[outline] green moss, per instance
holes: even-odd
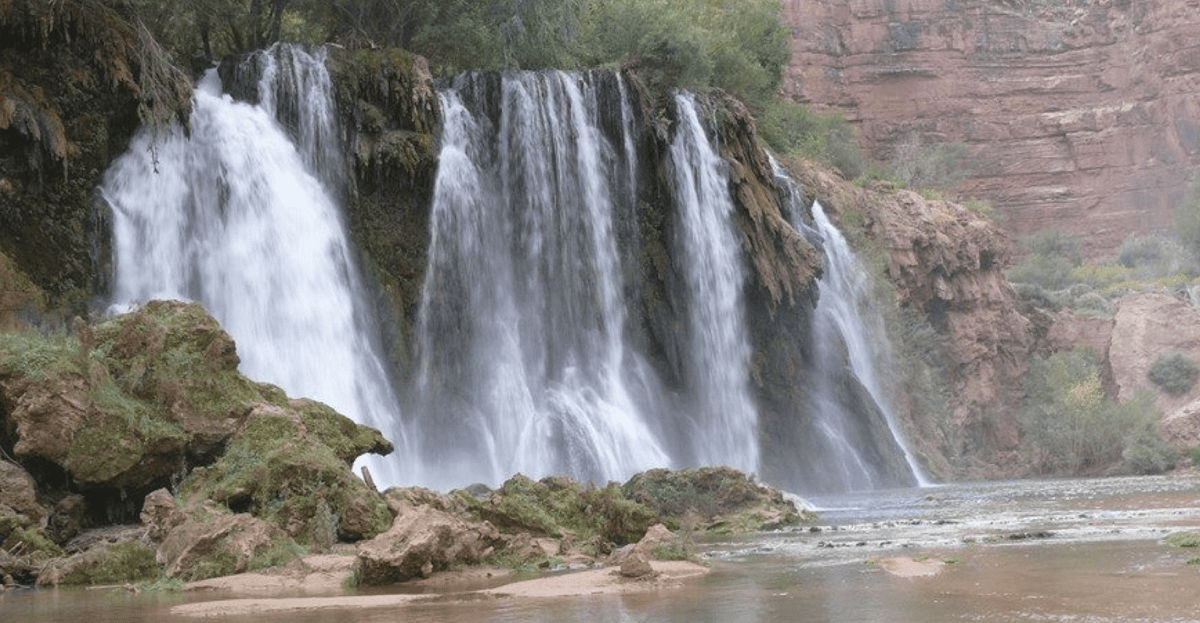
[[[142,582],[139,586],[140,590],[144,592],[165,593],[178,593],[184,591],[186,583],[183,579],[167,577],[161,574],[156,579]]]
[[[1193,548],[1200,547],[1200,534],[1193,532],[1177,532],[1169,535],[1164,539],[1164,543],[1172,547],[1189,548]]]
[[[283,536],[276,536],[272,541],[270,546],[260,551],[256,551],[249,564],[249,570],[257,570],[272,567],[280,567],[286,565],[295,558],[308,554],[308,550],[291,539]]]
[[[583,485],[565,477],[556,477],[535,481],[519,474],[506,482],[490,496],[482,500],[464,492],[456,492],[457,496],[477,518],[490,521],[503,531],[522,531],[559,538],[563,536],[563,529],[569,530],[578,541],[586,541],[594,536],[618,544],[636,542],[659,518],[649,507],[625,498],[619,486],[614,484],[604,487]]]
[[[0,548],[14,555],[31,555],[38,558],[49,558],[63,555],[64,553],[61,547],[53,541],[45,531],[31,527],[23,527],[10,530],[7,540],[0,544]]]
[[[360,433],[358,425],[335,413],[315,408],[311,403],[305,408],[315,427],[304,432],[299,425],[307,422],[306,416],[296,416],[282,409],[255,413],[216,464],[195,471],[183,485],[182,496],[187,499],[210,499],[279,525],[301,544],[319,542],[328,529],[321,526],[323,516],[331,515],[336,521],[338,535],[343,538],[368,538],[390,527],[391,515],[385,503],[350,472],[346,460],[325,443],[324,435],[344,452],[356,445],[351,438],[339,437],[338,430],[351,430]],[[350,423],[336,423],[329,414]],[[321,513],[322,505],[328,505],[326,513]]]
[[[61,583],[66,585],[85,584],[114,584],[147,581],[156,577],[160,574],[154,549],[140,542],[130,542],[113,545],[100,551],[93,550],[84,555],[84,561],[74,567],[61,579]]]
[[[698,518],[708,530],[719,532],[746,532],[800,523],[804,518],[777,491],[763,487],[738,470],[722,467],[706,467],[681,470],[654,469],[638,474],[624,485],[624,491],[630,499],[644,504],[659,513],[667,526],[677,530],[691,516]]]

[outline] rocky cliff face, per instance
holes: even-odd
[[[915,137],[923,143],[962,141],[972,147],[965,192],[993,200],[1018,234],[1055,226],[1081,235],[1090,254],[1112,251],[1129,234],[1164,227],[1200,159],[1200,59],[1196,46],[1195,4],[1158,0],[1144,2],[1077,0],[1046,2],[1027,0],[918,0],[898,4],[889,0],[858,0],[846,3],[817,0],[785,1],[786,19],[794,30],[792,63],[785,79],[785,92],[797,101],[844,111],[859,127],[871,153],[887,159],[897,144]]]

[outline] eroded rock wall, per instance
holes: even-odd
[[[1113,251],[1129,233],[1163,228],[1200,159],[1200,29],[1195,2],[1082,0],[1049,3],[1030,0],[857,0],[842,3],[825,0],[789,0],[784,3],[786,20],[793,29],[792,60],[783,89],[790,98],[824,109],[842,110],[859,128],[874,157],[888,159],[898,144],[914,136],[925,143],[962,141],[971,147],[965,192],[992,200],[1018,234],[1055,226],[1080,235],[1090,255]]]

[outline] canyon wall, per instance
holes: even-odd
[[[1132,2],[1125,0],[852,0],[843,3],[818,0],[785,0],[785,18],[793,30],[792,63],[785,77],[784,93],[819,110],[840,110],[859,127],[870,155],[886,160],[900,143],[964,142],[970,147],[963,193],[991,200],[1017,234],[1056,226],[1079,235],[1090,256],[1111,253],[1129,233],[1165,229],[1200,157],[1200,2],[1167,0]]]

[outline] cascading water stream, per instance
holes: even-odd
[[[482,480],[495,483],[518,471],[537,476],[560,472],[597,480],[626,477],[638,470],[672,463],[627,386],[634,357],[624,345],[625,314],[612,221],[617,189],[631,187],[630,168],[599,128],[601,92],[589,74],[545,73],[506,74],[497,86],[484,76],[469,74],[441,94],[446,126],[432,214],[430,257],[419,318],[418,432],[423,453],[423,481],[437,486]],[[489,97],[498,97],[501,110],[495,127],[490,117],[468,106],[486,106]]]
[[[741,295],[743,276],[740,264],[740,249],[732,227],[733,205],[724,171],[725,164],[711,148],[700,123],[692,95],[678,94],[675,101],[679,116],[679,124],[671,149],[675,178],[675,193],[683,231],[682,252],[687,268],[684,273],[689,293],[690,327],[689,373],[694,386],[692,425],[695,431],[693,460],[700,464],[728,464],[748,472],[756,472],[758,467],[757,413],[750,399],[747,374],[749,350],[746,340]]]
[[[920,487],[930,484],[904,443],[897,426],[891,405],[879,374],[880,367],[893,365],[883,320],[870,302],[868,290],[869,277],[840,232],[829,220],[819,202],[812,204],[812,216],[817,231],[823,239],[827,263],[819,285],[821,294],[814,320],[814,336],[822,367],[833,368],[842,350],[831,340],[838,339],[844,346],[850,369],[882,412],[891,435],[902,451],[907,468]],[[819,399],[825,403],[820,415],[822,432],[832,446],[838,448],[836,469],[841,470],[843,481],[850,490],[874,489],[895,484],[896,474],[879,473],[878,466],[864,459],[844,425],[854,414],[842,413],[827,395]],[[831,388],[819,386],[818,393],[829,393]],[[817,382],[829,383],[827,376]]]
[[[654,157],[638,151],[648,135],[635,117],[637,96],[619,74],[562,72],[465,74],[440,91],[444,120],[440,161],[431,211],[427,270],[413,335],[416,363],[403,418],[374,341],[376,333],[337,204],[346,170],[335,124],[332,87],[320,52],[279,45],[236,70],[232,84],[251,104],[234,102],[211,71],[197,88],[190,138],[177,129],[151,148],[150,132],[143,132],[108,171],[101,191],[114,210],[115,309],[156,297],[201,301],[235,337],[246,375],[278,384],[293,396],[310,396],[384,432],[399,448],[393,458],[371,461],[378,480],[448,487],[482,481],[495,485],[517,471],[536,477],[562,473],[594,481],[625,478],[645,468],[724,464],[757,473],[761,460],[759,417],[748,380],[750,350],[742,292],[745,279],[725,164],[708,143],[693,96],[678,94],[670,148]],[[852,461],[822,450],[806,456],[796,472],[839,472],[833,487],[863,488],[904,481],[886,474],[895,450],[882,447],[869,430],[828,422],[811,435],[852,450],[875,445]],[[858,344],[838,318],[855,313],[819,308],[817,323],[816,349],[830,369],[848,357],[856,379],[883,405],[875,378],[859,369]],[[821,287],[821,304],[857,295],[837,291],[836,230],[821,231],[831,263]],[[818,387],[845,388],[847,383],[832,373]],[[847,402],[832,399],[847,419]]]
[[[178,127],[154,146],[150,132],[140,132],[128,152],[112,164],[100,189],[114,213],[115,309],[158,297],[201,301],[235,339],[245,375],[279,385],[291,395],[321,400],[348,416],[383,430],[404,455],[406,438],[386,370],[371,339],[370,318],[361,302],[363,293],[334,196],[321,178],[336,174],[335,119],[322,59],[297,48],[286,48],[297,65],[277,67],[269,54],[261,88],[264,105],[252,106],[223,95],[215,70],[208,73],[196,91],[190,139]],[[275,107],[284,105],[273,87],[275,75],[302,76],[299,101],[285,104],[304,114],[298,116],[301,151],[275,119]],[[383,483],[399,481],[394,462],[372,461],[372,469]]]

